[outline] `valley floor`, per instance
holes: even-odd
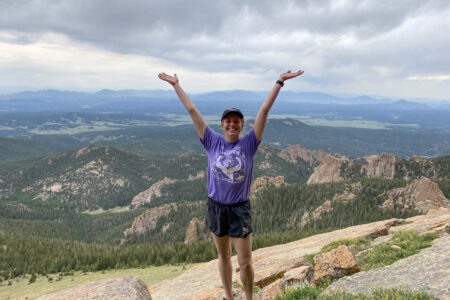
[[[148,287],[160,281],[173,278],[181,274],[193,266],[193,264],[176,266],[167,265],[156,267],[126,269],[120,270],[109,270],[102,272],[75,272],[73,276],[59,276],[59,274],[48,274],[52,278],[52,282],[45,276],[38,275],[36,282],[29,284],[30,275],[23,277],[16,278],[11,281],[13,285],[8,285],[8,281],[5,281],[0,284],[0,299],[33,299],[43,295],[52,293],[89,282],[127,276],[134,276],[140,278]]]

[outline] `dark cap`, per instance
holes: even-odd
[[[221,120],[222,120],[227,117],[227,116],[231,114],[235,114],[239,116],[239,117],[243,119],[244,117],[242,113],[239,109],[235,108],[229,108],[227,109],[223,112]]]

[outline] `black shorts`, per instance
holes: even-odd
[[[250,201],[249,200],[233,204],[227,205],[219,203],[209,198],[207,203],[206,222],[210,229],[216,236],[223,236],[228,235],[231,237],[246,238],[252,231],[252,225]]]

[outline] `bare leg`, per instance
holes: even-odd
[[[233,300],[232,289],[232,272],[231,253],[231,249],[230,238],[228,235],[221,237],[215,235],[215,234],[211,233],[217,250],[219,255],[218,263],[219,267],[219,271],[224,288],[227,300]]]
[[[238,260],[240,268],[240,277],[243,284],[246,297],[247,300],[253,300],[253,288],[254,272],[252,262],[252,235],[250,234],[245,238],[232,238],[233,245],[237,253]]]

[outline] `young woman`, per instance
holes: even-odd
[[[253,281],[254,273],[252,263],[252,231],[249,195],[253,168],[253,159],[262,137],[268,114],[281,88],[286,80],[302,75],[303,71],[294,72],[288,71],[280,75],[274,86],[263,103],[256,117],[253,128],[243,137],[239,137],[244,124],[244,117],[241,111],[235,108],[226,109],[222,114],[221,125],[224,135],[214,132],[206,123],[203,117],[194,104],[180,86],[177,75],[170,76],[164,73],[157,75],[160,79],[168,82],[172,85],[182,103],[190,115],[200,139],[208,154],[208,199],[206,220],[210,230],[219,255],[218,263],[221,278],[227,299],[233,299],[232,292],[232,271],[230,238],[235,248],[240,268],[240,275],[247,299],[252,299]]]

